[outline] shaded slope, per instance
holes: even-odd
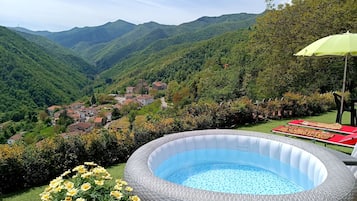
[[[48,54],[39,46],[23,38],[17,34],[3,27],[0,27],[0,65],[1,69],[0,74],[0,112],[16,111],[20,108],[35,108],[47,106],[54,104],[58,104],[67,103],[76,99],[83,95],[83,90],[89,82],[86,76],[67,64],[59,60],[52,57]]]
[[[94,76],[97,72],[95,66],[92,65],[87,62],[78,55],[77,56],[74,52],[67,48],[63,47],[52,41],[44,37],[39,36],[32,33],[16,32],[20,35],[30,41],[35,43],[43,48],[49,54],[54,58],[58,59],[72,67],[75,70],[77,70],[82,73],[90,77],[94,77]]]

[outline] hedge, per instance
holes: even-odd
[[[66,139],[59,137],[44,140],[34,145],[26,146],[20,144],[14,145],[0,145],[0,194],[10,193],[28,187],[38,186],[46,184],[51,180],[63,172],[87,161],[92,161],[102,166],[107,166],[127,161],[128,156],[133,152],[133,142],[129,135],[125,135],[116,133],[111,133],[106,130],[101,130],[94,133],[74,136]]]

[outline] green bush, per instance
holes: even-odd
[[[285,93],[284,97],[271,100],[258,102],[255,105],[249,98],[245,97],[229,102],[223,102],[219,104],[214,102],[200,102],[185,106],[175,118],[169,117],[166,115],[159,116],[159,114],[154,117],[156,118],[148,118],[146,123],[135,130],[135,141],[136,147],[138,147],[165,134],[184,131],[192,130],[216,128],[230,128],[242,125],[255,123],[269,119],[275,119],[299,117],[324,113],[332,109],[334,105],[332,93],[321,94],[315,93],[310,96],[305,96],[295,93]]]
[[[16,157],[12,157],[4,159],[0,159],[0,184],[1,182],[0,189],[0,195],[3,193],[9,193],[17,190],[21,190],[23,187],[25,182],[23,177],[24,171],[21,159]]]
[[[62,137],[50,138],[33,145],[24,147],[20,145],[16,145],[12,147],[8,145],[0,145],[0,194],[13,192],[20,189],[27,187],[42,185],[48,182],[59,174],[80,164],[86,161],[92,161],[104,166],[112,165],[121,162],[125,162],[132,151],[133,147],[132,141],[129,136],[123,135],[116,133],[110,133],[107,131],[99,131],[101,132],[69,137],[65,139]]]

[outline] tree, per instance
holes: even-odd
[[[250,44],[247,46],[250,48],[253,60],[251,63],[252,67],[249,73],[256,77],[255,82],[257,89],[256,93],[261,97],[273,97],[280,96],[288,91],[295,92],[302,92],[306,94],[312,93],[316,91],[325,92],[339,89],[341,85],[338,80],[342,80],[343,69],[336,66],[343,66],[342,59],[336,58],[324,59],[318,58],[296,58],[293,54],[312,42],[327,35],[346,32],[348,30],[355,32],[357,31],[357,24],[352,22],[355,18],[356,6],[352,6],[355,1],[351,0],[342,1],[338,0],[293,0],[291,4],[287,4],[280,6],[275,10],[270,10],[259,18],[250,37]]]
[[[72,118],[67,115],[67,110],[64,110],[61,114],[60,112],[59,118],[57,122],[57,123],[60,128],[59,127],[59,132],[65,132],[66,129],[68,125],[72,124],[75,121]]]
[[[16,111],[12,113],[12,115],[11,120],[17,122],[21,121],[21,120],[25,119],[25,113],[22,109],[21,111]]]
[[[38,117],[37,116],[38,114],[37,113],[33,111],[29,111],[27,114],[27,117],[28,121],[33,123],[38,121]]]
[[[118,119],[122,116],[119,109],[118,108],[114,108],[112,112],[112,119],[114,120]]]
[[[131,130],[133,129],[133,125],[135,121],[136,117],[136,111],[135,110],[131,110],[128,115],[128,119],[130,124],[129,127],[130,131]]]
[[[40,111],[38,115],[39,119],[43,122],[45,122],[48,118],[49,120],[49,116],[47,112],[45,111]]]
[[[273,10],[275,6],[274,4],[274,0],[265,0],[266,5],[266,9],[269,10]]]
[[[95,95],[93,94],[91,98],[90,104],[93,105],[97,103],[97,101]]]
[[[179,90],[180,85],[179,85],[177,81],[173,80],[175,81],[170,81],[168,84],[166,91],[166,98],[168,101],[172,101],[173,99],[174,93]]]

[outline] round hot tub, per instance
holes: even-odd
[[[151,142],[139,148],[128,160],[124,174],[124,179],[134,188],[135,192],[142,200],[155,201],[179,201],[240,200],[339,200],[355,200],[355,195],[356,188],[354,176],[340,160],[322,148],[312,144],[289,138],[260,133],[235,130],[217,130],[208,130],[194,131],[171,134]],[[266,180],[267,175],[260,175],[261,178],[252,178],[242,182],[239,175],[233,182],[233,191],[226,191],[218,189],[205,188],[205,184],[201,186],[190,186],[172,179],[167,178],[185,175],[185,180],[193,175],[186,176],[187,172],[192,173],[195,168],[207,165],[223,168],[225,175],[228,165],[230,170],[232,165],[247,166],[261,169],[274,174],[300,187],[296,190],[283,192],[272,193],[268,190],[262,193],[240,190],[249,183],[255,184],[259,187],[271,188],[267,184],[274,183],[269,181],[266,185],[257,181]],[[274,186],[279,190],[284,189],[286,183],[280,183]],[[228,183],[222,182],[221,187]],[[209,176],[204,175],[205,179]]]

